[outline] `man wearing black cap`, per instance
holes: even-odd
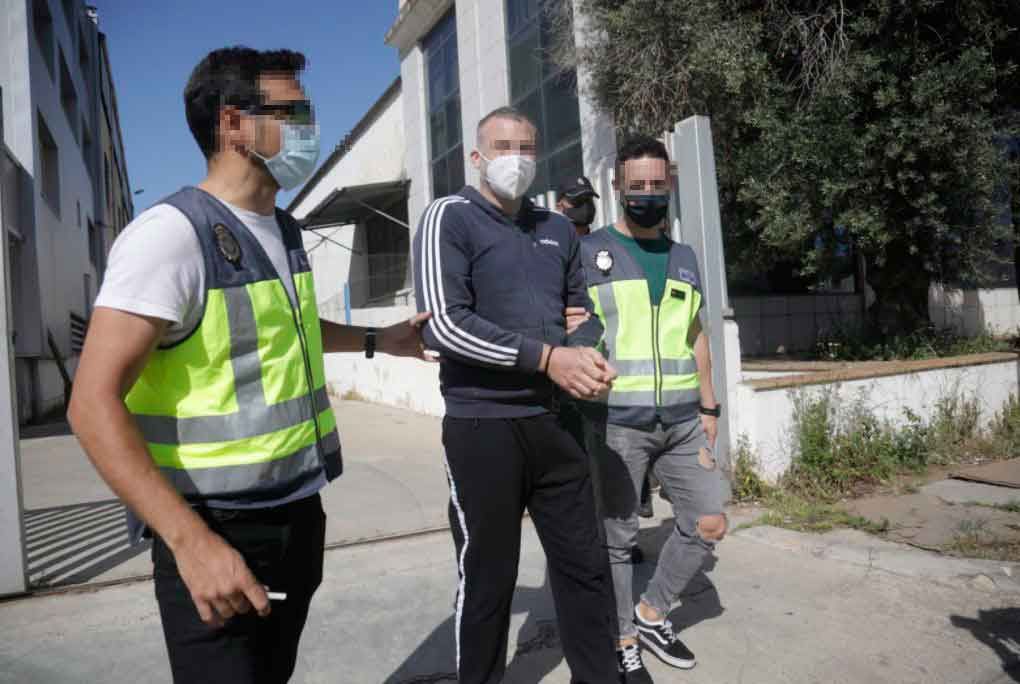
[[[590,227],[595,218],[596,211],[594,202],[599,196],[595,191],[589,179],[583,175],[575,178],[571,177],[560,184],[557,189],[557,198],[556,209],[563,214],[572,222],[579,237],[587,236],[592,231]]]

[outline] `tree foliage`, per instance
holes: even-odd
[[[930,280],[952,284],[981,280],[983,271],[1013,239],[1012,228],[1002,217],[1008,187],[1018,196],[1015,154],[1011,159],[1005,144],[1020,132],[1020,2],[1003,0],[577,0],[585,39],[576,47],[569,31],[561,31],[557,60],[577,65],[589,75],[585,93],[625,131],[662,132],[693,113],[711,116],[730,278],[763,273],[782,263],[793,263],[799,277],[829,276],[837,236],[847,236],[867,263],[867,280],[878,296],[872,319],[884,329],[910,327],[927,318],[927,293]]]

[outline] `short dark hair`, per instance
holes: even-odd
[[[260,75],[271,73],[297,74],[305,68],[306,58],[300,53],[288,50],[261,51],[242,46],[235,46],[211,51],[193,70],[183,93],[187,121],[193,135],[206,158],[210,158],[216,153],[217,128],[221,106],[234,106],[240,109],[248,109],[260,103],[261,97],[258,81]]]
[[[617,154],[617,167],[618,173],[627,161],[635,159],[646,158],[662,159],[668,164],[670,160],[665,145],[658,139],[645,135],[639,135],[627,139],[619,148]]]
[[[491,120],[498,118],[510,119],[515,121],[527,123],[537,132],[538,128],[534,121],[526,114],[518,108],[510,106],[504,106],[493,110],[484,116],[478,123],[476,129],[476,137],[480,137],[480,132],[484,125]]]

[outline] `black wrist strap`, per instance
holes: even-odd
[[[708,408],[703,406],[699,406],[699,413],[703,415],[715,417],[721,417],[721,404],[717,404],[714,408]]]
[[[365,329],[365,352],[366,358],[370,359],[374,357],[376,348],[377,328],[370,327]]]

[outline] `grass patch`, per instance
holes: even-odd
[[[808,500],[800,496],[776,492],[764,501],[768,511],[756,520],[752,525],[769,525],[803,532],[822,533],[838,528],[848,528],[861,530],[874,534],[880,534],[890,529],[888,520],[877,523],[861,516],[853,515],[837,505]]]
[[[1020,403],[1014,396],[984,430],[981,426],[978,402],[958,392],[951,392],[936,401],[932,417],[926,420],[906,409],[899,424],[878,417],[868,406],[863,392],[847,400],[836,388],[822,392],[803,390],[795,394],[792,439],[793,456],[790,468],[774,486],[759,477],[758,461],[746,437],[740,438],[734,451],[734,501],[760,503],[769,511],[746,526],[767,524],[805,532],[824,532],[841,526],[881,534],[889,529],[889,521],[875,522],[847,512],[838,502],[893,484],[897,494],[917,492],[916,476],[929,468],[990,458],[1009,458],[1020,454]],[[967,530],[959,534],[959,547],[977,544],[982,537],[981,531]],[[1002,509],[1020,512],[1020,500]]]
[[[975,506],[993,509],[1006,512],[1015,513],[1020,513],[1020,499],[1012,500],[1004,504],[991,504],[975,501],[966,503],[967,506]]]
[[[832,501],[856,495],[908,475],[920,473],[931,467],[1020,456],[1020,404],[1014,396],[984,429],[980,424],[980,409],[977,401],[958,392],[950,392],[936,401],[932,417],[926,421],[908,409],[904,409],[899,424],[880,418],[867,406],[865,393],[846,399],[837,390],[829,390],[821,393],[801,391],[795,395],[792,443],[794,454],[791,466],[780,484],[781,488],[813,501]]]
[[[997,539],[986,530],[987,521],[982,519],[976,520],[965,520],[961,522],[952,542],[942,548],[943,553],[970,558],[1014,562],[1020,562],[1020,541],[1012,541]]]
[[[761,478],[758,472],[759,464],[746,435],[741,435],[733,452],[734,456],[732,494],[734,502],[743,503],[755,503],[760,502],[772,494],[773,488]]]
[[[349,401],[368,402],[367,398],[354,389],[349,389],[340,395],[340,400],[345,401]]]

